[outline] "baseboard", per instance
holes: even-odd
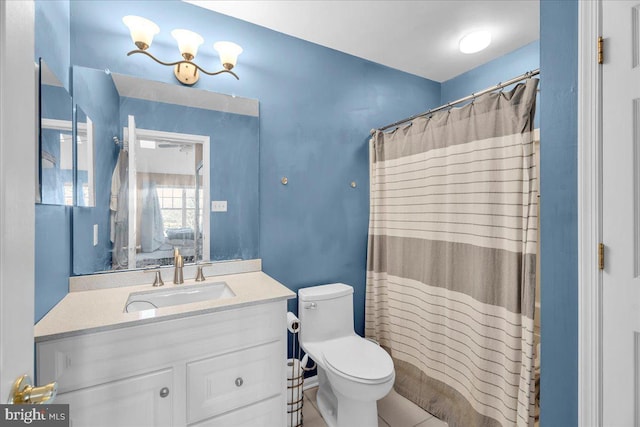
[[[303,391],[312,388],[317,387],[319,384],[317,375],[313,375],[315,376],[305,378],[304,380],[303,387]]]

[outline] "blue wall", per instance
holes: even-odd
[[[72,105],[70,95],[66,89],[59,86],[42,85],[41,90],[41,98],[40,115],[44,118],[59,120],[65,120],[71,122],[72,118]]]
[[[541,338],[541,425],[551,427],[557,426],[568,427],[578,426],[578,256],[577,197],[577,112],[578,0],[550,1],[540,1],[541,17],[541,71],[544,95],[541,99],[541,276]]]
[[[35,1],[35,59],[43,58],[51,70],[58,78],[65,88],[70,89],[70,5],[69,0],[59,0],[55,1]]]
[[[134,115],[137,128],[210,136],[210,190],[211,200],[227,200],[228,213],[210,213],[210,260],[249,259],[259,258],[259,127],[260,119],[256,117],[135,99],[123,97],[120,103],[120,113],[121,127],[127,126],[128,114]]]
[[[71,215],[71,209],[66,206],[42,205],[35,205],[35,231],[36,235],[35,254],[35,318],[36,322],[41,318],[59,301],[68,293],[68,280],[71,275],[71,235],[70,231]]]
[[[71,208],[63,206],[37,205],[35,212],[35,322],[43,317],[68,291],[68,279],[71,274]],[[35,1],[35,63],[41,56],[66,89],[70,87],[69,69],[70,65],[70,5],[68,1]]]

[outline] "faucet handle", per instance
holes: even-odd
[[[203,267],[209,266],[213,264],[210,262],[201,262],[197,264],[197,274],[195,280],[196,281],[198,282],[203,281],[206,279],[203,273]]]
[[[152,286],[155,287],[163,286],[164,284],[163,280],[162,280],[160,267],[159,265],[155,265],[148,268],[143,271],[146,273],[156,273],[155,276]]]
[[[177,255],[174,265],[174,276],[173,283],[176,284],[184,284],[183,273],[184,261],[182,255]]]

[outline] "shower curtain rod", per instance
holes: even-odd
[[[540,69],[538,68],[511,79],[505,82],[501,82],[496,85],[451,102],[448,103],[441,106],[396,122],[380,128],[371,130],[371,135],[374,135],[376,131],[382,131],[416,119],[416,118],[431,114],[438,111],[448,108],[460,103],[474,99],[481,95],[492,92],[496,90],[501,89],[515,83],[532,77],[540,73]]]

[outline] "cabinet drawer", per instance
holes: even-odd
[[[175,396],[173,384],[173,373],[171,369],[165,370],[92,387],[68,393],[59,394],[54,402],[69,404],[71,427],[115,427],[159,427],[172,425],[173,400]],[[165,387],[169,394],[161,397],[161,392]]]
[[[275,395],[282,394],[285,386],[285,379],[280,368],[282,364],[282,340],[271,343],[187,364],[187,410],[188,422],[191,423],[251,404]]]
[[[285,406],[284,399],[280,397],[274,397],[263,401],[219,416],[195,424],[191,424],[190,427],[258,427],[281,427],[285,425]]]

